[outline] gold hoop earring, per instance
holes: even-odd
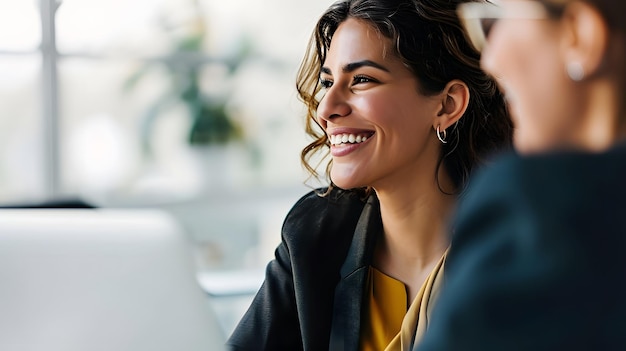
[[[436,129],[436,131],[437,137],[442,144],[447,144],[447,141],[445,140],[447,137],[447,133],[445,129],[444,130],[440,132],[440,125],[438,125]]]

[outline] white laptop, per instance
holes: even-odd
[[[105,210],[99,209],[11,210],[0,210],[0,351],[168,351],[223,350],[225,338],[208,300],[197,281],[189,241],[172,217],[158,210]]]

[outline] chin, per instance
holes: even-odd
[[[547,147],[536,142],[530,141],[516,135],[514,139],[514,146],[517,153],[523,155],[530,155],[540,153],[546,151]]]
[[[364,187],[364,185],[356,185],[356,183],[354,182],[344,181],[338,180],[340,181],[336,181],[331,177],[332,182],[335,186],[345,190],[351,189],[360,188]]]
[[[331,180],[334,185],[342,189],[350,189],[359,188],[367,186],[362,184],[363,182],[357,180],[353,172],[341,172],[338,170],[332,169],[330,175]]]

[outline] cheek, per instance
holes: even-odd
[[[562,75],[561,68],[550,48],[546,48],[546,50],[540,53],[530,54],[520,54],[516,59],[518,69],[512,72],[507,82],[510,92],[513,104],[518,104],[521,111],[525,111],[521,117],[532,117],[526,114],[539,118],[550,116],[556,106],[554,97],[558,90],[558,82],[562,80]]]
[[[520,75],[520,80],[526,79],[526,85],[518,91],[517,109],[519,113],[518,119],[519,137],[518,143],[539,151],[546,148],[555,143],[566,133],[563,122],[574,113],[575,105],[568,96],[568,91],[570,84],[561,60],[555,47],[546,46],[532,57],[528,59],[528,63],[525,71],[527,75]]]
[[[554,40],[547,36],[542,26],[535,25],[537,21],[510,21],[498,22],[490,37],[488,45],[483,54],[481,62],[482,68],[504,84],[506,93],[523,100],[535,94],[540,95],[543,87],[549,82],[556,71],[555,60],[558,55],[557,48]]]
[[[537,149],[550,142],[550,135],[554,135],[558,115],[564,111],[561,102],[555,94],[559,89],[559,82],[561,78],[560,67],[553,56],[548,55],[537,55],[530,57],[519,57],[520,63],[520,70],[508,83],[510,87],[507,92],[512,115],[516,127],[514,140],[518,150],[523,151],[527,149]]]
[[[370,93],[364,93],[354,100],[353,107],[362,116],[374,124],[384,124],[394,112],[394,106],[398,106],[394,96],[390,94],[372,92]]]
[[[514,140],[517,149],[521,151],[540,149],[551,142],[558,128],[560,116],[566,113],[568,109],[560,95],[564,88],[567,79],[559,55],[558,46],[547,31],[536,30],[538,26],[531,26],[531,30],[523,31],[519,27],[512,31],[508,28],[501,28],[500,36],[494,37],[483,58],[484,68],[497,77],[505,92],[516,128]]]
[[[415,130],[416,124],[422,124],[429,125],[430,122],[424,116],[430,114],[435,115],[433,104],[416,92],[411,91],[406,87],[401,89],[391,89],[383,94],[377,94],[362,98],[356,101],[355,105],[359,110],[361,115],[366,117],[370,122],[384,129],[389,128],[397,129],[396,132],[408,132],[407,128]]]

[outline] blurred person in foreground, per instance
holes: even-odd
[[[344,0],[331,5],[317,23],[309,49],[300,70],[297,84],[300,97],[308,107],[307,132],[315,139],[302,153],[303,163],[315,174],[308,161],[316,152],[330,153],[330,188],[314,190],[297,202],[286,218],[275,260],[268,265],[265,281],[249,309],[230,338],[228,346],[236,350],[409,350],[427,328],[430,309],[441,283],[444,262],[449,243],[447,235],[448,219],[471,171],[494,153],[511,145],[512,127],[503,98],[494,81],[479,68],[479,55],[465,36],[456,12],[460,0]],[[410,332],[401,335],[401,328]]]
[[[519,153],[496,161],[472,181],[455,221],[455,231],[446,266],[446,282],[419,351],[476,350],[626,350],[626,50],[626,5],[622,0],[550,1],[503,1],[494,5],[476,4],[460,6],[460,13],[476,46],[483,49],[482,67],[498,79],[507,96],[515,126],[514,145]]]

